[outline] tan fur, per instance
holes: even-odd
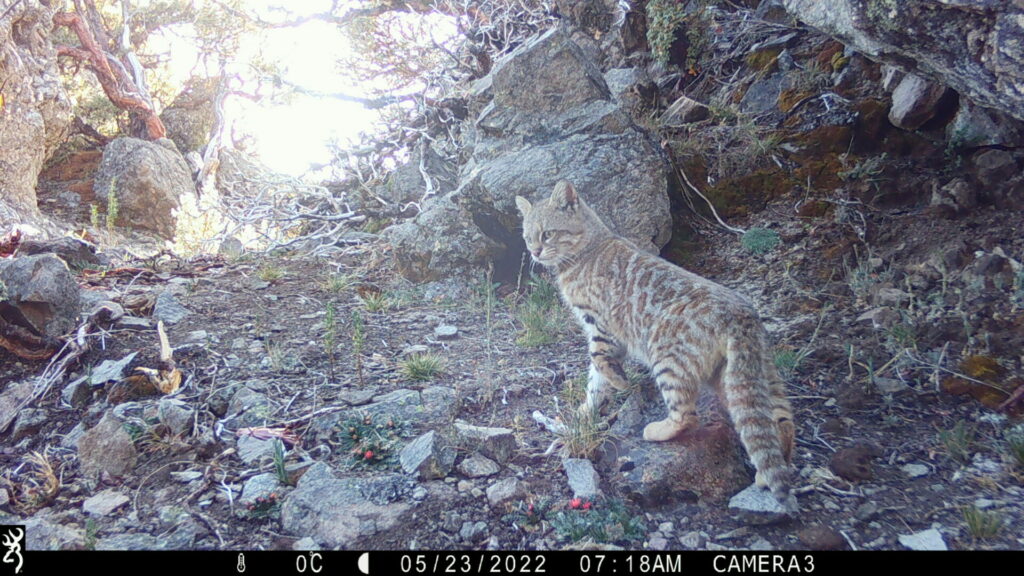
[[[756,469],[756,483],[771,489],[777,500],[794,509],[796,504],[790,493],[790,468],[795,432],[790,405],[784,394],[784,385],[771,360],[766,332],[752,304],[735,292],[639,249],[634,243],[611,232],[568,182],[558,182],[551,196],[534,206],[521,196],[515,199],[523,218],[524,239],[534,259],[553,271],[562,295],[588,336],[591,363],[586,402],[580,410],[597,411],[608,396],[608,386],[623,389],[627,384],[621,361],[628,356],[648,366],[666,403],[669,417],[646,426],[643,437],[650,441],[666,441],[700,424],[695,408],[700,384],[710,385],[718,392]]]

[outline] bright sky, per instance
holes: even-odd
[[[225,112],[236,131],[251,133],[255,138],[255,151],[264,163],[274,170],[295,175],[306,173],[312,165],[326,165],[332,158],[327,144],[333,140],[350,143],[362,131],[370,129],[377,114],[351,102],[297,95],[285,102],[265,100],[259,104],[240,98],[229,99],[225,104]],[[284,80],[313,91],[328,93],[339,92],[360,96],[364,95],[358,86],[353,86],[337,73],[337,59],[349,51],[347,39],[334,25],[313,21],[298,27],[276,29],[266,32],[265,41],[251,40],[242,46],[237,72],[249,73],[243,68],[253,55],[260,54],[263,60],[277,64]],[[197,56],[197,50],[175,34],[166,34],[164,39],[171,54],[170,70],[177,82],[183,83],[193,72]],[[305,1],[286,4],[294,17],[325,10],[329,7],[329,1]],[[271,11],[269,7],[283,4],[278,0],[251,0],[245,4],[262,17],[276,20],[282,17],[281,13]]]

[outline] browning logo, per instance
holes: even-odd
[[[23,565],[22,546],[24,541],[25,531],[23,525],[9,526],[11,525],[0,525],[0,547],[6,549],[2,559],[3,564],[13,564],[13,574],[20,574]],[[5,569],[4,573],[8,573]]]

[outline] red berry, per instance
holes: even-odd
[[[573,498],[570,502],[569,504],[571,509],[579,509],[582,503],[580,498]]]
[[[364,458],[368,460],[372,459],[374,455],[374,453],[372,451],[368,450],[364,453]]]

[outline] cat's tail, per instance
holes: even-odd
[[[777,500],[791,512],[796,512],[796,502],[791,492],[791,471],[789,463],[792,455],[792,442],[794,431],[791,408],[784,394],[783,384],[767,355],[766,341],[759,326],[755,337],[731,338],[727,341],[726,362],[722,377],[722,385],[726,407],[743,444],[756,470],[756,481],[758,485],[769,488]]]

